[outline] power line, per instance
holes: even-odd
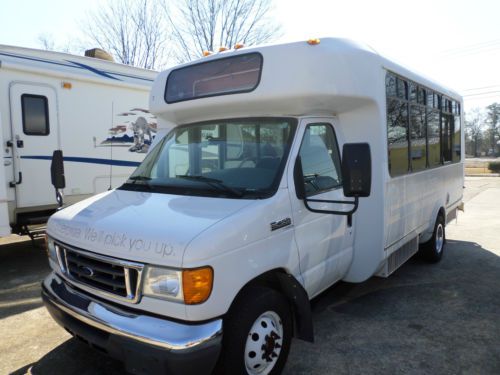
[[[490,47],[495,45],[500,44],[500,39],[495,39],[497,40],[493,40],[485,42],[478,43],[461,47],[454,48],[446,50],[445,50],[441,53],[445,54],[453,54],[460,53],[464,51],[478,49]]]
[[[487,91],[479,93],[475,93],[471,94],[463,95],[464,97],[477,96],[485,95],[490,94],[499,94],[500,96],[500,90],[496,90],[494,91]]]
[[[477,90],[488,89],[493,88],[500,87],[500,83],[499,85],[486,86],[475,88],[464,89],[460,91],[473,91]]]

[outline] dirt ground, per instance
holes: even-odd
[[[373,278],[362,284],[338,283],[313,301],[315,344],[294,340],[285,374],[500,374],[500,177],[479,178],[467,178],[464,192],[465,212],[459,214],[458,221],[447,225],[447,247],[443,260],[439,264],[429,265],[414,257],[387,279]],[[13,236],[0,241],[0,374],[123,374],[121,364],[75,340],[52,320],[42,305],[40,297],[40,282],[49,271],[41,241],[36,248],[26,239]]]

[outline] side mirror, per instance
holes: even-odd
[[[51,163],[51,181],[56,191],[56,200],[61,208],[63,204],[63,199],[60,190],[65,188],[65,183],[64,166],[62,150],[54,150]]]
[[[353,214],[357,210],[358,206],[358,196],[355,197],[354,201],[345,201],[329,200],[310,198],[307,197],[301,160],[300,156],[297,156],[294,167],[293,175],[296,194],[297,198],[303,201],[306,208],[311,212],[325,214],[344,215],[348,216]],[[340,204],[348,204],[353,206],[353,208],[349,210],[345,211],[331,210],[326,210],[322,208],[316,207],[318,203],[335,205]]]
[[[343,148],[341,169],[343,181],[343,189],[345,197],[369,197],[371,190],[371,153],[369,144],[365,143],[352,143],[348,144],[344,144]]]

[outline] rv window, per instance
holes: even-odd
[[[44,96],[28,94],[23,94],[21,97],[23,132],[27,135],[36,135],[43,136],[48,135],[50,131],[49,127],[48,104],[48,99]]]
[[[165,96],[166,103],[172,103],[205,97],[246,92],[253,91],[259,83],[262,67],[262,56],[258,53],[247,54],[218,59],[184,67],[174,70],[169,74],[166,85]]]

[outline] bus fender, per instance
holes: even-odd
[[[295,314],[296,333],[295,336],[300,339],[310,342],[314,342],[314,338],[312,318],[311,305],[307,293],[300,283],[290,274],[282,273],[277,273],[277,277],[279,281],[282,291],[291,303]]]

